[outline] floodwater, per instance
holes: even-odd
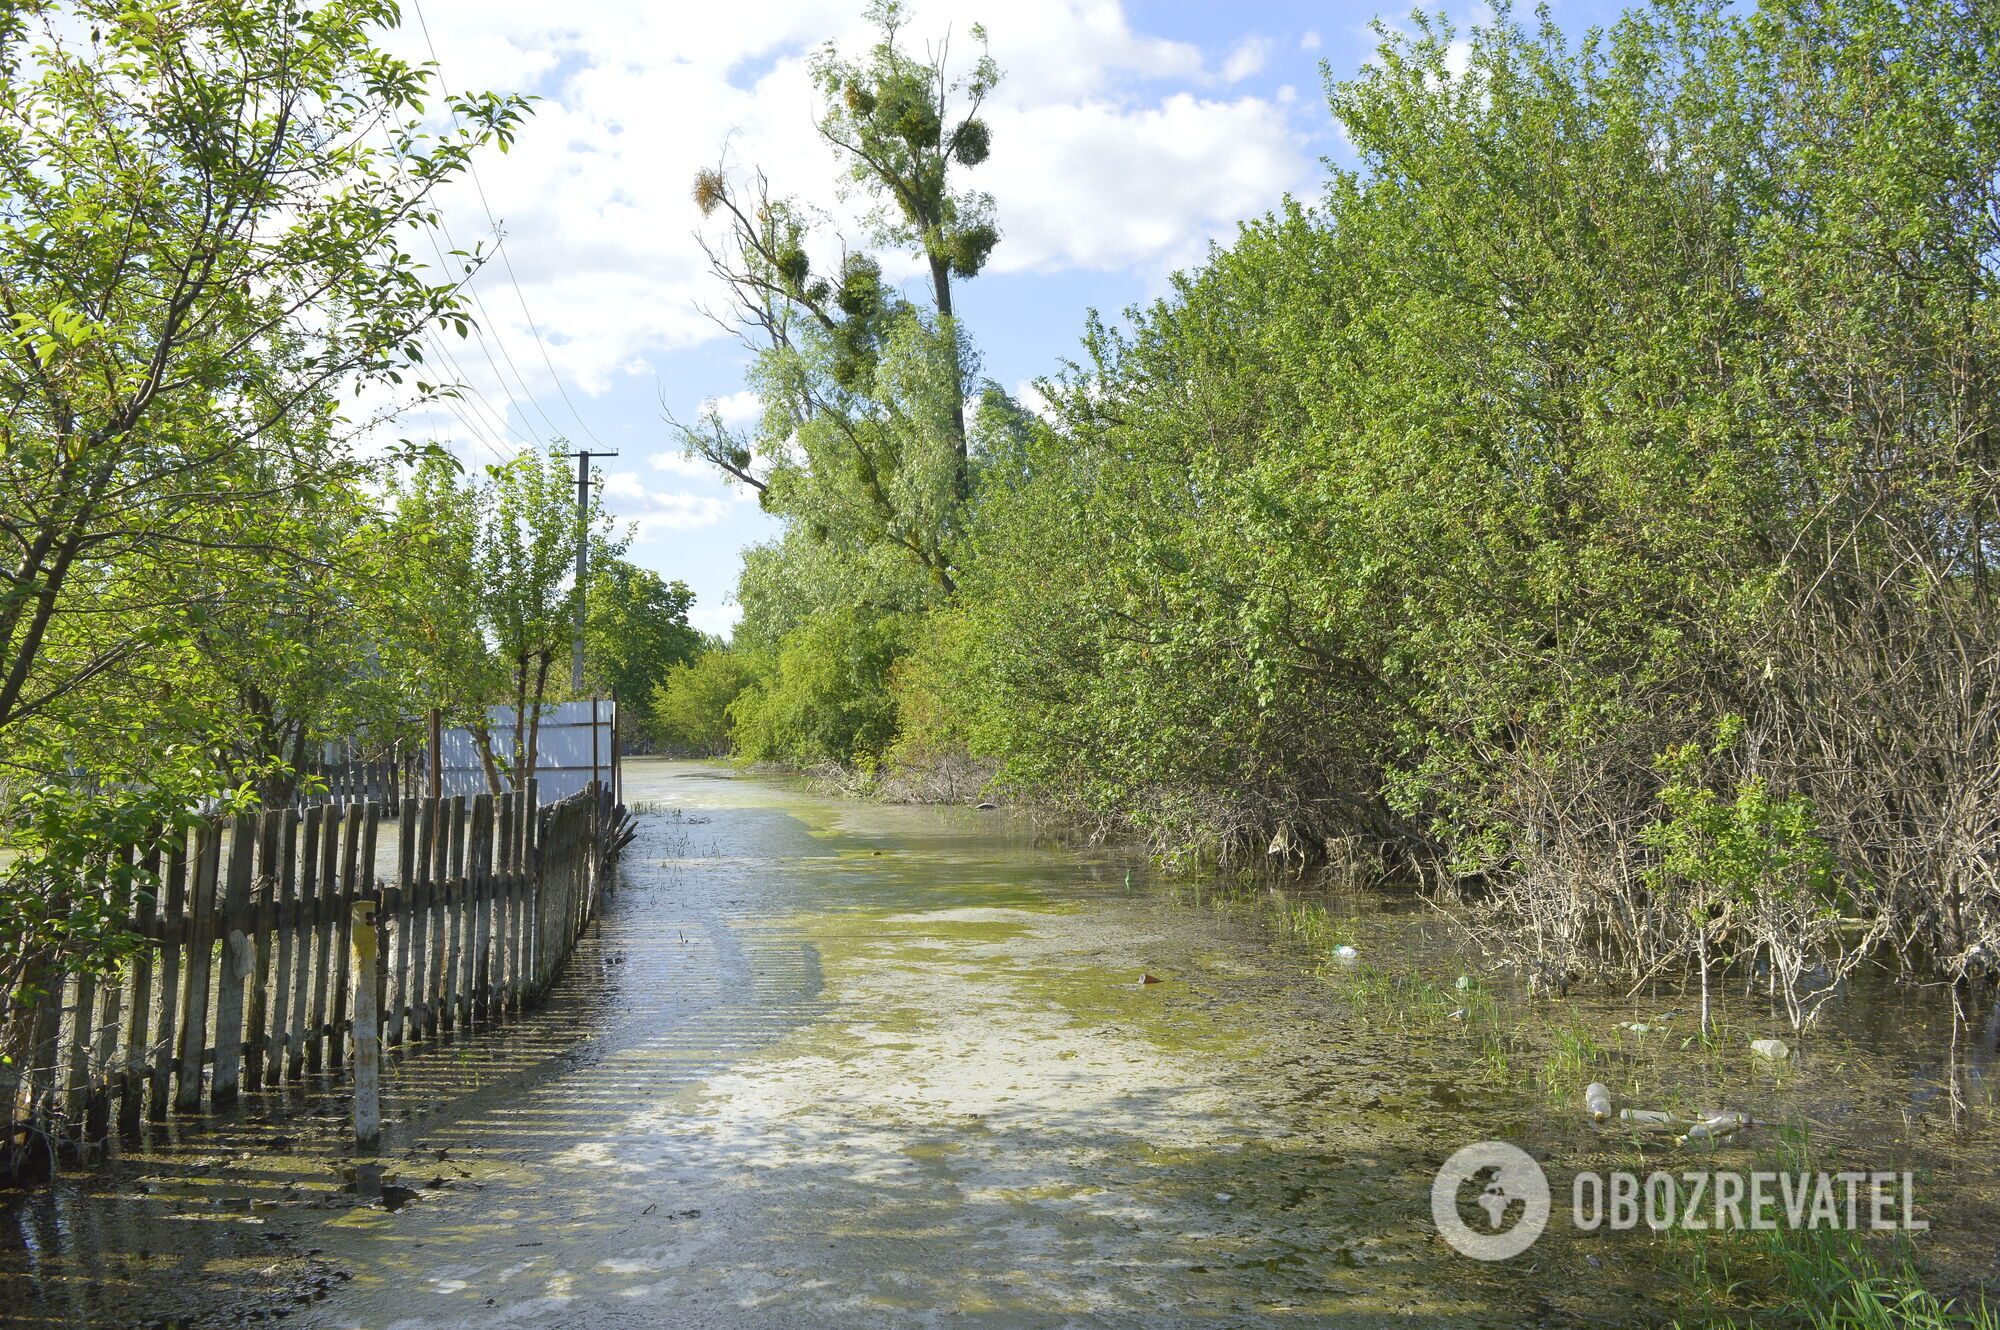
[[[44,1192],[0,1202],[0,1325],[288,1323],[324,1327],[527,1327],[1631,1325],[1692,1314],[1669,1238],[1570,1230],[1566,1178],[1579,1167],[1657,1166],[1665,1147],[1612,1138],[1579,1113],[1571,1079],[1602,1079],[1668,1100],[1709,1093],[1805,1134],[1821,1163],[1919,1172],[1925,1249],[1962,1282],[1991,1278],[2000,1219],[1990,1064],[2000,1025],[1939,1019],[1937,997],[1884,992],[1774,1068],[1731,1052],[1690,1055],[1660,1033],[1684,1019],[1654,996],[1524,1007],[1426,910],[1354,892],[1337,904],[1357,961],[1275,938],[1266,914],[1154,876],[1139,856],[1055,839],[1008,810],[887,807],[812,795],[789,783],[703,764],[629,760],[625,796],[642,814],[615,892],[547,1005],[504,1029],[405,1054],[385,1073],[384,1202],[343,1144],[341,1087],[323,1083],[257,1097],[227,1121],[174,1124]],[[1441,1241],[1430,1214],[1432,1176],[1458,1147],[1490,1137],[1522,1141],[1556,1178],[1558,1220],[1527,1255],[1493,1265],[1461,1258]],[[1767,1012],[1742,999],[1724,1010],[1742,1036],[1773,1033]],[[1710,1164],[1746,1168],[1772,1137],[1728,1144]],[[1639,1012],[1651,1033],[1616,1030]]]

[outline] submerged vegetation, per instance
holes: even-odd
[[[803,215],[704,174],[697,201],[734,208],[727,267],[766,349],[755,380],[767,413],[755,437],[689,436],[692,446],[756,483],[786,532],[746,564],[733,658],[668,681],[665,706],[701,687],[725,708],[735,752],[894,780],[946,759],[981,770],[991,790],[1145,834],[1170,857],[1365,862],[1422,882],[1552,993],[1588,977],[1635,983],[1732,965],[1762,973],[1802,1024],[1858,958],[1886,944],[1911,967],[1956,977],[1986,972],[2000,955],[2000,689],[1994,534],[2000,474],[1995,277],[2000,82],[1988,15],[1968,4],[1838,0],[1740,10],[1660,0],[1577,42],[1506,15],[1464,37],[1433,17],[1384,38],[1374,65],[1326,93],[1360,166],[1331,170],[1321,197],[1252,221],[1155,304],[1087,328],[1082,356],[1042,383],[1039,414],[972,383],[972,342],[945,302],[885,298],[865,247],[823,277]],[[952,220],[911,200],[967,197],[936,183],[974,166],[948,68],[908,57],[888,5],[882,42],[863,64],[824,63],[827,142],[882,205],[877,242],[954,272]],[[982,63],[963,82],[976,96],[998,75]],[[893,154],[857,148],[856,133],[885,135]],[[958,434],[948,406],[977,403]]]

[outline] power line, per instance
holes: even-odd
[[[471,377],[452,355],[434,329],[428,326],[418,330],[423,342],[435,352],[443,367],[458,380],[459,393],[438,395],[444,409],[468,431],[477,445],[486,449],[498,463],[505,464],[510,454],[508,436],[514,431],[508,422],[508,412],[495,407],[471,382]],[[483,330],[473,321],[472,328],[503,392],[507,394],[509,411],[514,404],[505,380],[486,345]],[[438,244],[435,230],[426,226],[424,234],[438,260],[440,272],[448,276],[452,268]],[[399,171],[407,174],[404,160],[384,124],[380,128],[385,144]],[[539,445],[531,430],[521,430]],[[488,419],[476,418],[482,409]]]
[[[539,353],[564,404],[587,438],[601,448],[602,444],[576,407],[548,352],[547,344],[530,310],[506,249],[505,240],[489,202],[475,162],[467,158],[467,168],[488,223],[495,237],[495,252],[500,258]],[[434,66],[439,70],[439,91],[445,91],[441,64],[420,3],[413,0],[412,7]],[[530,392],[530,402],[554,435],[560,432]],[[525,380],[502,341],[501,350],[524,390],[528,391]],[[488,313],[476,288],[468,286],[482,313]],[[440,228],[450,243],[450,234],[440,221]],[[459,124],[454,110],[454,127]]]

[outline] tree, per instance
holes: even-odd
[[[377,50],[370,32],[396,18],[388,0],[356,0],[301,11],[285,0],[197,0],[181,3],[38,2],[9,5],[0,19],[0,423],[0,736],[40,721],[48,744],[160,639],[159,582],[217,548],[261,549],[230,531],[233,512],[352,476],[332,395],[355,378],[399,378],[399,365],[418,362],[417,334],[440,321],[464,329],[456,275],[427,273],[402,249],[401,233],[433,221],[430,198],[484,143],[506,144],[523,110],[520,100],[480,94],[449,99],[458,129],[434,136],[421,128],[430,74]]]
[[[592,565],[617,565],[627,543],[614,537],[597,488],[591,491],[582,523],[578,522],[573,474],[560,439],[543,452],[526,451],[477,475],[467,475],[452,458],[432,457],[419,464],[409,480],[393,488],[396,512],[393,541],[410,563],[399,597],[392,653],[414,706],[437,706],[471,731],[492,789],[519,788],[533,775],[540,720],[552,693],[567,693],[566,682],[551,688],[551,672],[570,652],[577,615],[577,590],[572,577],[579,540],[588,540]],[[512,708],[511,735],[496,743],[487,709],[498,704]]]
[[[843,61],[830,43],[814,61],[813,76],[826,104],[818,130],[846,161],[850,180],[877,202],[872,217],[875,243],[921,256],[929,271],[935,315],[948,330],[955,319],[952,282],[976,276],[999,240],[990,195],[952,188],[952,167],[976,167],[990,155],[990,130],[978,111],[1002,75],[988,51],[984,28],[975,24],[970,32],[980,51],[969,74],[953,80],[948,73],[949,43],[942,40],[922,62],[903,50],[897,41],[907,13],[897,0],[876,0],[868,12],[883,34],[865,63]],[[955,491],[961,503],[971,496],[966,419],[962,396],[951,409],[956,449]],[[966,105],[956,111],[951,103],[961,94]]]
[[[332,612],[312,506],[362,477],[336,397],[420,363],[419,335],[436,324],[466,329],[457,291],[464,272],[427,272],[404,250],[404,233],[435,221],[431,197],[486,144],[507,145],[525,104],[486,94],[434,100],[428,72],[378,50],[374,33],[397,20],[391,0],[334,0],[306,11],[286,0],[21,0],[0,7],[0,764],[25,778],[0,814],[0,842],[21,853],[0,877],[8,928],[0,929],[0,1111],[12,1112],[11,1079],[24,1064],[29,1014],[69,970],[110,965],[133,941],[118,930],[146,876],[121,867],[206,801],[238,807],[247,796],[231,769],[261,766],[307,699],[271,697],[268,728],[241,747],[244,670],[259,660],[298,683],[299,628]],[[448,108],[456,129],[431,133],[425,119]]]
[[[591,568],[587,646],[588,677],[614,692],[622,711],[629,711],[636,728],[651,730],[653,691],[673,667],[689,662],[703,650],[703,636],[686,622],[695,595],[683,581],[667,582],[655,572],[612,557]]]
[[[817,539],[896,548],[947,596],[955,588],[956,550],[973,484],[966,402],[976,389],[977,358],[954,313],[953,283],[978,274],[998,240],[990,197],[954,188],[954,174],[987,158],[991,134],[977,112],[1001,76],[975,26],[980,55],[966,74],[952,76],[947,43],[919,61],[901,47],[902,7],[886,2],[869,10],[882,35],[865,62],[847,62],[830,46],[813,63],[814,78],[824,103],[818,128],[857,188],[873,200],[871,240],[918,256],[930,275],[929,305],[910,300],[885,280],[879,258],[842,242],[825,275],[815,274],[810,251],[822,245],[826,224],[793,200],[773,197],[761,172],[735,183],[721,167],[698,174],[693,197],[703,216],[723,222],[723,236],[707,245],[712,267],[732,295],[730,323],[757,354],[751,377],[765,409],[756,435],[730,430],[712,410],[694,427],[675,426],[687,448],[758,492],[766,508],[804,524]]]
[[[396,549],[386,545],[374,499],[354,484],[337,484],[313,492],[280,494],[235,525],[239,536],[260,543],[267,552],[215,551],[179,592],[192,655],[222,703],[213,734],[227,756],[225,772],[231,781],[253,781],[263,804],[276,807],[292,800],[309,758],[325,745],[373,738],[380,746],[393,742],[408,704],[399,681],[384,669],[390,626],[380,588],[400,586],[406,573]]]
[[[439,454],[422,459],[406,479],[391,476],[388,491],[391,510],[383,540],[378,545],[379,575],[371,584],[380,606],[381,650],[385,670],[397,683],[407,715],[437,707],[445,723],[471,730],[491,789],[502,789],[500,769],[489,726],[489,707],[507,695],[508,673],[488,635],[482,608],[483,585],[478,564],[482,507],[482,491],[454,458]]]
[[[731,745],[730,707],[757,679],[761,670],[748,652],[734,650],[717,638],[709,637],[695,658],[671,668],[654,688],[651,703],[654,734],[667,750],[709,757],[727,752]]]
[[[474,560],[479,576],[479,611],[489,637],[511,678],[512,742],[503,767],[517,790],[533,775],[541,716],[548,695],[550,669],[571,649],[583,588],[576,586],[572,575],[580,542],[589,541],[592,564],[618,559],[626,547],[625,540],[614,540],[602,506],[601,485],[591,490],[581,522],[575,510],[576,490],[562,440],[556,440],[545,453],[523,452],[503,466],[490,466],[481,491],[481,520]]]

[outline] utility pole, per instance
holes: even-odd
[[[572,692],[580,696],[584,687],[584,647],[587,612],[588,534],[588,506],[590,471],[590,460],[594,457],[614,457],[620,454],[616,451],[599,451],[580,450],[563,455],[577,457],[577,539],[575,580],[577,600],[577,613],[573,644],[572,673]]]

